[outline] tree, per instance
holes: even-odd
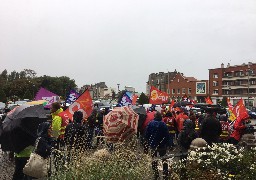
[[[148,96],[147,96],[142,92],[139,98],[138,102],[140,105],[147,104],[149,103],[149,99]]]
[[[24,95],[23,98],[23,99],[27,99],[32,100],[33,98],[33,94],[32,96],[31,91],[27,90]]]
[[[227,107],[228,105],[227,101],[227,97],[225,96],[224,96],[221,102],[221,104],[223,107]]]
[[[2,88],[0,88],[0,102],[6,102],[7,100],[6,95]]]

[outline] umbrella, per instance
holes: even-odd
[[[176,102],[173,106],[174,108],[184,106],[190,105],[193,103],[186,101],[179,101],[181,102]]]
[[[139,116],[138,125],[138,129],[139,131],[142,130],[142,126],[147,116],[147,113],[144,107],[140,106],[132,106],[132,108],[136,114],[137,113]]]
[[[39,101],[34,101],[28,102],[25,104],[36,105],[45,105],[49,102],[45,100],[37,100]]]
[[[142,127],[143,130],[146,128],[150,121],[151,122],[153,119],[154,121],[154,116],[155,112],[154,111],[152,112],[147,113],[147,115],[146,119],[143,124]]]
[[[45,108],[41,105],[34,105],[24,104],[16,108],[8,113],[6,118],[4,119],[1,130],[2,130],[1,137],[1,148],[6,151],[13,151],[18,153],[28,146],[30,145],[34,145],[35,139],[36,139],[37,129],[38,125],[43,122],[47,121],[47,115],[50,111],[43,109]]]
[[[103,124],[103,130],[107,140],[109,142],[115,143],[119,141],[123,141],[131,136],[136,133],[137,133],[137,130],[139,115],[134,112],[131,107],[117,107],[110,112],[105,116]]]

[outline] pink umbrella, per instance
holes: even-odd
[[[134,112],[132,108],[128,107],[116,107],[116,108],[105,116],[103,124],[103,131],[107,141],[110,142],[115,143],[119,141],[123,141],[131,136],[136,133],[137,133],[137,129],[139,117],[139,115]]]

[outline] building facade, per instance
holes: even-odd
[[[168,93],[171,99],[175,99],[178,100],[182,98],[182,97],[186,95],[191,99],[196,100],[199,102],[204,102],[204,98],[208,95],[208,80],[197,80],[196,78],[192,77],[187,77],[182,73],[178,72],[175,70],[174,72],[170,72],[166,73],[162,72],[149,74],[149,78],[147,84],[147,95],[149,95],[151,86],[154,86],[160,90]]]
[[[215,103],[222,99],[224,97],[228,97],[233,105],[235,105],[241,98],[244,99],[245,106],[248,107],[255,106],[256,102],[256,63],[252,63],[250,62],[246,64],[232,66],[228,63],[226,67],[225,67],[223,63],[222,63],[220,68],[210,69],[209,70],[209,94],[212,98],[213,102]]]

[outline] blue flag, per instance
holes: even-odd
[[[123,94],[123,96],[120,102],[118,103],[122,106],[127,106],[132,105],[132,100],[131,96],[132,98],[132,93],[126,92]]]
[[[66,103],[70,104],[74,103],[80,95],[79,96],[79,92],[78,94],[75,90],[70,90],[70,91],[66,98],[66,102],[65,100],[66,104],[68,104]]]

